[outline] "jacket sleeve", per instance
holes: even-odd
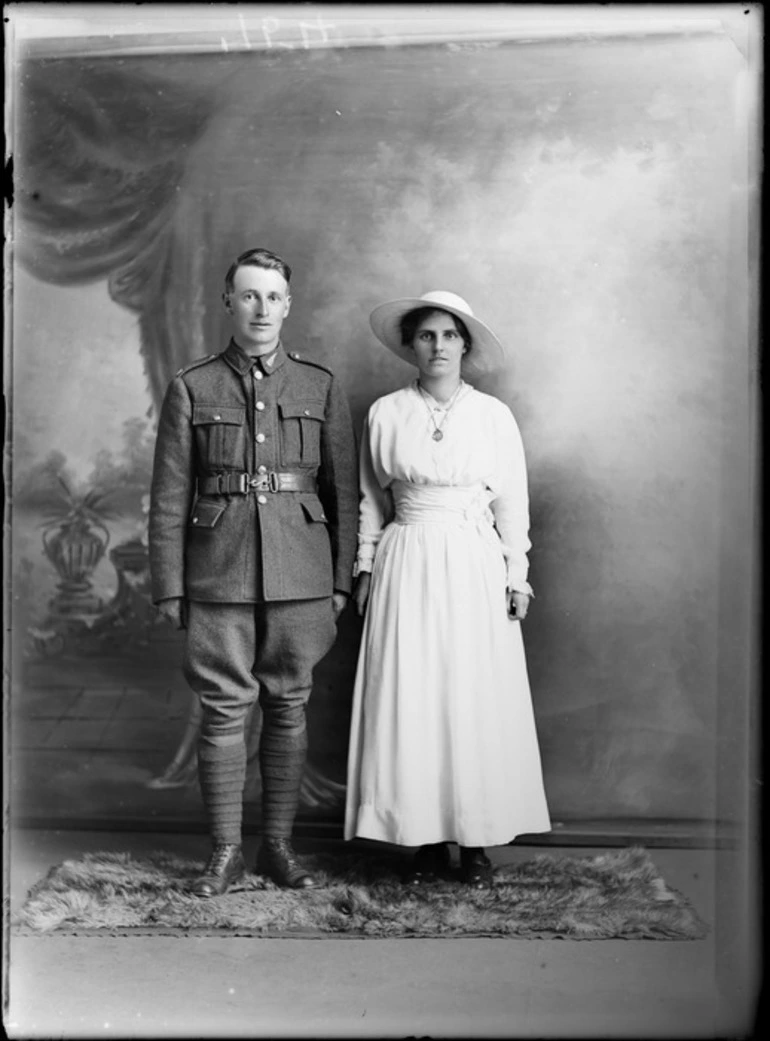
[[[195,492],[194,444],[191,419],[192,411],[188,390],[181,376],[176,376],[168,387],[161,410],[156,443],[150,498],[149,529],[149,549],[152,599],[155,603],[165,599],[185,596],[185,543],[188,520]]]
[[[321,462],[318,473],[319,496],[328,519],[328,529],[331,543],[335,591],[350,594],[352,586],[353,561],[355,557],[359,492],[357,476],[355,435],[347,401],[336,379],[332,378],[328,394],[326,415],[321,432]]]
[[[507,407],[499,411],[497,436],[498,458],[497,496],[490,505],[501,540],[507,568],[507,583],[510,590],[532,594],[532,590],[527,580],[529,564],[528,553],[531,547],[529,536],[529,506],[527,472],[522,438],[513,414]]]

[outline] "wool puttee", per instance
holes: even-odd
[[[262,781],[262,834],[270,838],[290,838],[299,803],[300,789],[306,761],[308,741],[306,728],[271,726],[265,719],[260,740],[259,758]],[[200,741],[198,748],[198,764],[199,782],[213,844],[242,843],[243,796],[246,777],[247,755],[245,741],[222,746]]]
[[[245,742],[220,746],[201,741],[198,746],[198,770],[200,787],[214,845],[229,843],[240,844],[242,836],[242,809],[247,757]]]
[[[291,729],[272,725],[266,716],[260,740],[259,757],[262,781],[262,835],[267,838],[290,838],[299,802],[300,789],[306,758],[308,743],[307,732],[304,726]]]

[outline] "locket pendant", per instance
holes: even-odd
[[[438,442],[442,440],[443,434],[441,430],[437,429],[432,435],[433,440]]]

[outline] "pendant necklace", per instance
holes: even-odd
[[[431,436],[434,441],[438,442],[442,440],[444,436],[442,428],[452,407],[454,406],[464,385],[462,380],[446,406],[443,410],[444,414],[441,423],[437,423],[434,413],[434,409],[430,405],[426,394],[418,381],[417,388],[424,402],[432,423],[434,430]]]

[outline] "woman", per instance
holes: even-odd
[[[355,686],[349,757],[345,838],[357,836],[418,848],[406,880],[417,884],[449,873],[451,841],[460,844],[460,877],[471,886],[489,885],[493,869],[483,847],[507,843],[520,834],[550,830],[520,626],[533,593],[527,581],[529,537],[527,477],[521,437],[512,413],[500,400],[472,389],[461,377],[498,368],[506,359],[500,342],[461,297],[447,291],[384,303],[371,312],[371,327],[381,343],[418,368],[417,381],[376,401],[369,410],[361,450],[361,500],[355,601],[365,620]]]

